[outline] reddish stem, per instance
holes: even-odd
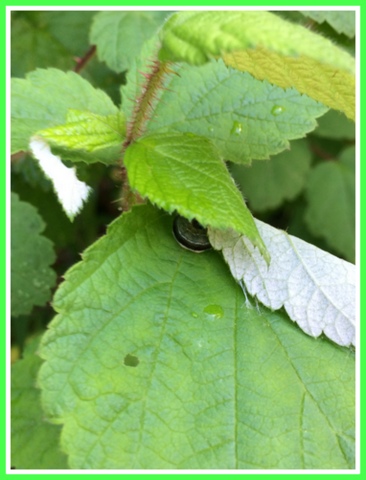
[[[74,68],[74,72],[79,73],[93,57],[95,55],[96,49],[96,45],[92,45],[90,48],[83,57],[74,59],[76,60],[76,64]]]

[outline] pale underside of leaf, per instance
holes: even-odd
[[[302,330],[313,337],[317,337],[322,333],[336,343],[343,346],[355,345],[356,307],[355,266],[297,238],[257,220],[254,220],[271,257],[269,268],[247,238],[234,233],[230,234],[211,229],[208,235],[214,248],[221,250],[234,278],[241,283],[244,289],[266,306],[274,310],[284,307],[290,318],[298,324]]]
[[[33,155],[47,178],[51,180],[58,199],[68,217],[72,220],[79,213],[90,194],[92,189],[86,184],[77,178],[75,167],[70,168],[64,165],[60,157],[52,153],[50,147],[44,139],[40,137],[35,136],[31,138],[29,147]]]
[[[225,63],[241,70],[247,71],[257,78],[265,79],[282,87],[291,86],[328,106],[345,112],[347,116],[354,119],[355,101],[354,76],[355,62],[353,57],[324,38],[299,25],[292,24],[276,15],[265,11],[248,11],[234,12],[180,12],[167,21],[162,31],[162,42],[161,57],[175,61],[186,61],[196,65],[204,63],[210,58],[223,58]]]

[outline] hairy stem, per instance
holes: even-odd
[[[145,128],[147,122],[150,118],[159,93],[163,86],[164,76],[168,73],[172,73],[168,65],[170,64],[155,60],[152,64],[151,72],[147,73],[142,73],[146,80],[145,84],[142,87],[141,95],[135,100],[136,104],[132,114],[132,118],[128,126],[127,131],[126,139],[123,145],[123,151],[140,136],[141,136]]]
[[[155,60],[152,64],[151,71],[147,73],[140,73],[145,77],[146,81],[142,86],[141,93],[139,97],[135,100],[136,103],[132,115],[131,120],[128,125],[126,138],[122,148],[122,155],[130,144],[137,140],[143,133],[147,123],[151,117],[155,104],[158,99],[158,92],[162,89],[165,75],[172,72],[169,68],[168,64]],[[132,204],[140,203],[143,201],[137,193],[132,192],[128,180],[127,172],[123,166],[122,168],[124,171],[122,189],[123,193],[122,204],[122,210],[128,210]]]

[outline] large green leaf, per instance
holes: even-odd
[[[40,339],[35,339],[26,347],[23,359],[17,361],[11,369],[11,465],[17,469],[64,469],[68,468],[65,454],[60,451],[59,443],[61,430],[59,426],[52,425],[45,421],[44,414],[41,405],[40,390],[36,388],[36,378],[42,360],[35,354]]]
[[[318,165],[313,169],[309,178],[306,192],[308,204],[305,220],[311,232],[326,239],[329,245],[346,257],[350,261],[354,261],[355,257],[355,147],[349,147],[342,152],[339,160],[324,162]]]
[[[51,288],[55,285],[56,274],[50,267],[56,257],[53,248],[52,242],[40,234],[46,226],[34,207],[28,203],[20,201],[18,195],[11,193],[11,313],[15,316],[29,313],[35,305],[43,305],[51,298]]]
[[[91,43],[97,45],[97,52],[99,59],[105,61],[110,68],[117,72],[122,72],[130,68],[131,64],[138,55],[144,42],[152,36],[168,14],[166,11],[105,11],[97,14],[95,18],[91,29],[90,38]]]
[[[225,66],[220,59],[197,68],[184,64],[174,67],[175,74],[164,81],[164,89],[146,130],[149,133],[170,131],[190,132],[210,138],[225,159],[240,163],[250,163],[252,159],[265,159],[289,147],[289,140],[303,137],[316,127],[316,118],[327,112],[327,107],[298,92],[294,88],[285,89],[257,80],[250,75]]]
[[[88,111],[100,115],[113,115],[118,113],[118,109],[107,95],[99,89],[93,88],[91,84],[73,72],[65,73],[56,69],[37,69],[27,75],[26,79],[12,79],[11,86],[11,110],[12,132],[12,153],[21,150],[28,150],[29,138],[39,130],[65,123],[69,108]]]
[[[225,63],[243,71],[247,71],[260,80],[265,79],[283,88],[293,87],[328,106],[345,112],[348,117],[355,119],[355,61],[353,57],[335,45],[329,40],[320,36],[301,26],[287,21],[272,13],[264,11],[197,11],[195,12],[180,12],[172,16],[165,24],[161,32],[162,44],[160,57],[167,61],[184,61],[197,65],[204,64],[210,57],[223,58]]]
[[[254,161],[250,168],[239,165],[231,165],[230,170],[241,189],[244,197],[248,200],[251,208],[255,211],[260,211],[277,208],[286,200],[292,200],[301,192],[305,185],[310,168],[311,160],[311,154],[306,141],[302,140],[291,142],[290,149],[280,153],[269,161]]]
[[[110,225],[107,235],[85,252],[82,262],[69,271],[55,297],[54,306],[58,313],[43,339],[40,352],[45,361],[38,376],[46,415],[55,422],[63,424],[61,443],[68,455],[71,468],[130,469],[343,469],[354,468],[354,357],[352,353],[323,339],[314,340],[301,332],[283,313],[272,313],[265,309],[246,307],[242,291],[229,274],[220,255],[213,251],[197,255],[178,246],[172,235],[172,220],[168,215],[149,206],[139,206]]]
[[[223,229],[232,229],[246,235],[254,245],[256,245],[265,256],[265,249],[258,233],[253,219],[231,177],[224,163],[211,143],[205,138],[190,134],[171,134],[167,133],[144,137],[130,146],[126,152],[124,161],[128,171],[129,181],[132,187],[155,204],[169,212],[177,211],[189,219],[195,218],[201,224]]]

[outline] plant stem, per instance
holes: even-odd
[[[96,45],[92,45],[90,48],[83,57],[74,59],[76,60],[76,64],[74,68],[74,72],[78,73],[82,70],[95,54],[96,50]]]
[[[158,94],[163,85],[164,77],[167,73],[173,73],[169,68],[168,63],[164,63],[157,60],[152,61],[152,67],[150,73],[142,73],[146,80],[142,87],[140,96],[136,98],[136,102],[131,119],[127,127],[127,135],[122,147],[122,158],[125,151],[132,142],[136,141],[142,135],[147,123],[151,117],[154,106],[158,98]],[[122,210],[128,210],[133,205],[144,201],[137,193],[133,193],[129,184],[127,172],[124,166],[122,166],[123,174],[122,188],[123,196],[121,202]]]
[[[127,128],[127,132],[126,139],[123,145],[123,151],[133,142],[142,135],[147,122],[151,117],[152,111],[156,102],[158,93],[162,88],[164,77],[167,73],[172,73],[167,63],[165,63],[155,60],[152,64],[152,69],[150,73],[141,73],[146,79],[145,83],[142,87],[141,95],[135,100],[136,104],[133,111],[131,120]]]

